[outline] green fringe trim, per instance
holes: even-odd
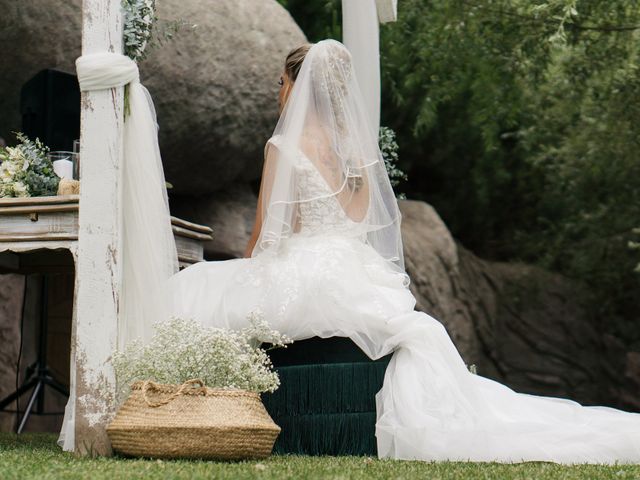
[[[336,363],[316,365],[298,365],[277,368],[281,384],[280,388],[271,394],[263,394],[263,402],[272,417],[303,415],[321,413],[347,413],[376,412],[375,395],[382,387],[386,367],[385,363],[370,362],[368,363]]]
[[[312,338],[295,342],[285,348],[274,349],[269,352],[272,362],[275,367],[295,365],[322,364],[331,363],[374,363],[351,339],[343,337],[334,337],[326,338],[312,337]],[[392,355],[387,356],[375,361],[376,362],[388,364]],[[269,343],[264,345],[268,347]]]
[[[327,455],[362,455],[377,456],[375,433],[376,414],[372,412],[365,413],[325,414],[319,414],[295,416],[284,416],[274,419],[282,429],[274,447],[274,452],[282,454]]]
[[[274,448],[274,452],[313,455],[376,455],[375,423],[376,419],[375,395],[382,387],[385,371],[391,355],[372,362],[349,338],[335,337],[325,339],[315,338],[295,342],[286,349],[278,349],[268,352],[280,377],[281,387],[272,394],[262,394],[263,402],[272,418],[282,429]]]

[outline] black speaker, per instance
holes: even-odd
[[[80,91],[76,75],[53,69],[46,69],[41,71],[23,85],[21,92],[21,100],[20,105],[22,117],[22,131],[31,139],[38,138],[52,150],[60,150],[71,151],[73,147],[73,141],[80,137]]]

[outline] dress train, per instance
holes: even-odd
[[[375,250],[358,240],[329,235],[308,237],[294,234],[276,255],[261,254],[252,258],[200,263],[189,267],[170,279],[168,295],[173,299],[173,314],[191,317],[209,326],[239,328],[246,325],[248,312],[260,308],[274,328],[297,340],[312,337],[344,336],[351,338],[372,360],[394,352],[385,374],[383,387],[376,396],[377,414],[376,433],[379,456],[400,459],[494,461],[500,462],[547,461],[562,463],[640,463],[640,415],[602,406],[584,406],[567,399],[517,393],[504,385],[469,371],[442,324],[425,313],[414,311],[415,300],[399,274],[390,270]]]

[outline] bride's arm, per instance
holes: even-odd
[[[245,249],[244,255],[245,259],[251,257],[256,244],[260,236],[262,226],[263,212],[263,203],[267,194],[270,190],[273,182],[272,176],[267,171],[267,167],[268,163],[275,161],[275,149],[273,149],[268,141],[265,147],[263,168],[261,181],[256,208],[256,212],[253,229],[248,243]]]
[[[253,229],[248,243],[245,249],[244,256],[246,258],[251,258],[253,250],[258,239],[260,234],[262,223],[262,199],[261,195],[262,191],[262,187],[257,202],[255,221]]]

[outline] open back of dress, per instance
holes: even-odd
[[[253,253],[257,254],[268,250],[277,251],[281,241],[298,232],[323,234],[332,233],[359,237],[374,248],[400,272],[404,271],[400,230],[400,214],[378,145],[377,132],[371,131],[355,76],[350,53],[341,43],[331,40],[316,43],[307,54],[273,135],[267,145],[261,190],[262,194],[262,231]],[[314,230],[308,227],[323,215],[323,228]]]

